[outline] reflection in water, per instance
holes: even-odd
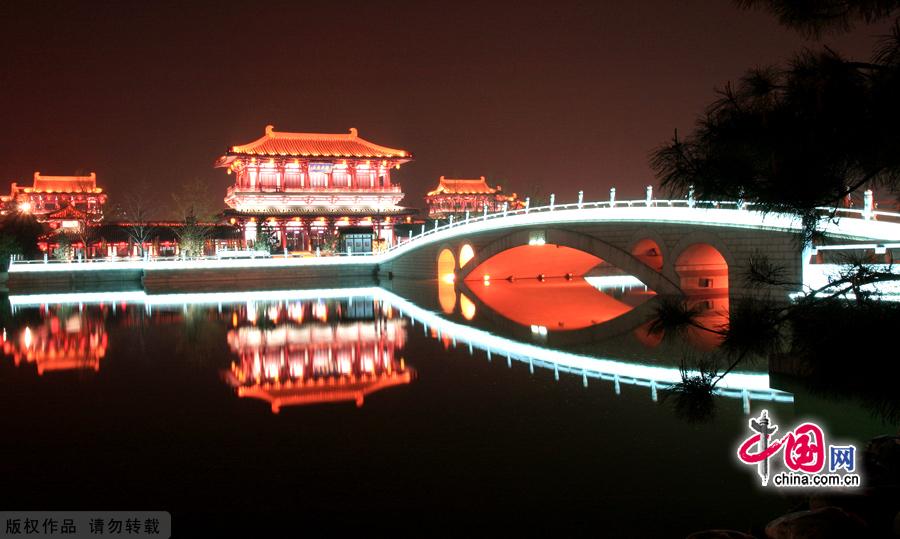
[[[37,325],[25,327],[15,330],[11,336],[3,328],[2,347],[4,355],[12,358],[17,366],[23,363],[35,363],[39,376],[48,371],[81,370],[98,371],[100,367],[100,360],[106,355],[108,340],[103,320],[99,311],[75,309],[63,306],[50,308],[41,308],[41,320]]]
[[[407,368],[403,359],[396,360],[395,352],[405,346],[406,334],[403,318],[395,317],[391,308],[371,299],[351,299],[345,302],[281,302],[266,304],[250,302],[233,313],[232,326],[227,335],[229,347],[240,357],[232,365],[227,377],[239,396],[263,399],[269,402],[274,413],[278,413],[282,407],[329,402],[351,401],[362,407],[365,395],[384,388],[411,383],[413,371]]]
[[[651,397],[683,380],[679,366],[658,364],[654,358],[641,361],[615,359],[616,350],[609,350],[610,356],[569,352],[510,339],[470,325],[454,322],[384,289],[372,288],[188,294],[150,296],[135,292],[130,297],[131,302],[144,304],[145,309],[131,309],[136,312],[151,312],[165,306],[233,305],[221,318],[233,326],[227,338],[232,349],[239,357],[227,376],[243,395],[257,397],[272,402],[274,411],[285,405],[334,400],[359,400],[360,396],[395,383],[408,383],[413,376],[401,360],[395,362],[395,351],[404,345],[406,336],[403,319],[449,346],[464,346],[472,353],[480,349],[487,360],[498,357],[527,364],[530,369],[546,368],[558,374],[569,372],[581,378],[586,386],[589,378],[611,382],[617,390],[624,384],[648,387]],[[724,376],[716,388],[716,395],[742,399],[746,411],[751,400],[792,402],[792,395],[771,388],[767,372],[733,371]],[[10,296],[12,307],[71,302],[109,302],[122,294]]]
[[[696,323],[713,331],[708,331],[695,327],[688,327],[687,332],[687,338],[699,349],[705,351],[712,351],[719,347],[724,338],[724,334],[718,333],[727,327],[729,320],[729,299],[727,294],[704,297],[700,299],[693,297],[688,297],[687,304],[688,309],[696,309],[699,313],[695,318]]]
[[[711,424],[686,427],[659,402],[682,377],[677,360],[669,356],[673,339],[647,335],[645,316],[655,299],[590,331],[604,337],[580,347],[558,345],[575,332],[555,332],[541,345],[496,323],[483,324],[487,308],[473,293],[457,294],[455,314],[443,316],[431,283],[415,290],[419,303],[379,288],[153,296],[129,294],[127,312],[120,306],[123,293],[13,298],[4,352],[21,355],[54,333],[95,336],[106,354],[101,371],[88,377],[61,374],[41,379],[0,360],[0,391],[6,412],[3,432],[15,440],[4,473],[26,504],[37,504],[49,494],[62,500],[81,494],[110,506],[125,498],[117,476],[140,463],[130,495],[150,490],[141,506],[163,500],[176,511],[223,512],[245,520],[255,513],[294,515],[301,504],[309,514],[347,513],[330,495],[355,484],[370,510],[353,513],[369,520],[415,502],[402,496],[422,485],[437,493],[409,510],[456,512],[469,506],[470,477],[495,477],[500,488],[485,493],[484,499],[506,499],[511,507],[539,503],[542,515],[584,514],[598,503],[632,529],[646,518],[646,508],[680,502],[675,514],[712,506],[718,517],[738,518],[761,501],[746,470],[735,465],[733,445],[748,423],[741,410],[769,408],[786,424],[815,412],[834,420],[833,430],[858,441],[869,431],[862,413],[849,414],[846,401],[800,398],[772,388],[765,367],[729,373],[716,389],[720,411]],[[643,291],[623,281],[585,281],[625,307]],[[705,297],[706,317],[721,316],[728,304]],[[546,506],[540,492],[572,492],[556,506]],[[361,410],[350,404],[394,383],[399,386],[376,394]],[[202,338],[184,338],[194,318]],[[275,416],[285,405],[336,402],[292,409]],[[747,484],[743,487],[722,496],[722,484]],[[65,441],[70,458],[58,459],[60,439]],[[684,462],[700,462],[705,473],[699,474]],[[847,373],[846,366],[836,362],[831,373]],[[145,350],[135,342],[142,337],[149,342]],[[661,469],[669,485],[659,483]]]
[[[583,278],[577,277],[570,279],[559,278],[516,280],[512,281],[470,282],[466,283],[478,300],[492,311],[523,326],[539,326],[551,331],[563,331],[579,329],[601,324],[624,314],[653,296],[653,292],[640,285],[612,291],[602,291]]]

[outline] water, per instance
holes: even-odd
[[[705,528],[749,529],[792,509],[798,498],[760,489],[753,471],[737,463],[735,448],[747,436],[746,419],[764,408],[785,425],[818,415],[834,435],[858,441],[895,429],[856,404],[770,387],[765,366],[747,365],[726,384],[710,422],[692,422],[676,414],[665,394],[666,380],[677,380],[681,358],[709,354],[718,342],[703,333],[663,339],[648,332],[645,320],[656,298],[638,282],[559,280],[506,283],[393,283],[392,291],[376,288],[145,296],[140,292],[4,299],[3,356],[0,360],[0,473],[4,487],[0,505],[5,508],[167,510],[174,514],[175,537],[192,537],[202,525],[218,531],[240,529],[245,536],[277,529],[307,530],[326,525],[336,534],[352,528],[394,531],[421,524],[433,530],[477,531],[487,518],[492,527],[590,533],[611,536],[680,536]],[[727,298],[704,298],[710,325],[722,318]]]

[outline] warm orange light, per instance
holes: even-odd
[[[460,311],[463,316],[466,320],[471,320],[474,318],[476,311],[476,306],[466,295],[461,293],[460,296]]]
[[[18,205],[18,207],[19,211],[23,213],[30,213],[32,206],[30,202],[23,202]]]
[[[469,244],[464,244],[460,250],[459,257],[459,263],[460,267],[464,267],[469,261],[473,259],[475,255],[472,246]]]
[[[455,268],[456,262],[453,253],[448,249],[443,249],[439,255],[437,264],[438,270],[438,290],[439,302],[443,311],[448,314],[453,312],[456,302],[456,293],[454,285],[455,275]]]

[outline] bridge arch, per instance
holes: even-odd
[[[734,268],[738,266],[737,261],[723,240],[718,236],[706,231],[694,231],[682,237],[671,252],[671,263],[683,292],[689,295],[701,293],[729,293],[733,283]]]
[[[464,243],[459,250],[459,254],[458,259],[460,268],[464,267],[473,259],[475,255],[473,247],[470,243]]]
[[[652,238],[644,238],[634,243],[630,250],[631,254],[636,258],[655,270],[659,272],[663,271],[665,259],[661,245]]]
[[[438,250],[437,261],[437,276],[439,280],[453,282],[456,272],[458,268],[457,261],[454,251],[450,246],[443,246]]]
[[[453,312],[456,306],[457,300],[457,294],[454,284],[457,266],[456,265],[456,258],[451,248],[446,246],[438,251],[437,262],[438,300],[443,312],[449,314]]]
[[[543,244],[558,245],[574,249],[594,256],[641,280],[647,286],[659,294],[682,294],[678,284],[671,279],[647,265],[629,252],[590,235],[563,229],[551,228],[531,228],[513,232],[497,239],[480,248],[468,265],[458,272],[458,280],[465,281],[483,263],[496,255],[513,248],[530,245]]]
[[[642,227],[631,235],[631,238],[627,244],[628,251],[638,259],[642,259],[641,254],[646,255],[650,249],[655,249],[658,254],[658,259],[649,260],[643,259],[646,264],[661,272],[666,272],[668,264],[670,266],[670,258],[669,245],[659,233],[655,229],[648,227]]]

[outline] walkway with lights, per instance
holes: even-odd
[[[487,237],[483,244],[517,231],[570,230],[596,238],[605,236],[607,230],[631,231],[644,230],[650,239],[656,229],[673,230],[692,241],[719,241],[713,246],[724,253],[735,250],[729,265],[746,260],[750,248],[767,250],[776,243],[781,246],[783,261],[795,266],[805,285],[814,286],[833,268],[809,268],[815,265],[814,255],[826,249],[893,255],[893,250],[900,249],[900,213],[875,211],[871,207],[862,209],[820,209],[832,219],[823,221],[822,232],[835,244],[801,251],[795,237],[803,227],[795,216],[757,211],[752,206],[736,202],[697,202],[690,200],[662,200],[652,199],[616,201],[613,196],[607,201],[555,204],[552,196],[550,205],[474,215],[422,228],[417,235],[411,234],[382,254],[343,253],[339,256],[248,258],[233,258],[226,255],[193,259],[163,258],[121,258],[63,262],[47,260],[33,261],[13,261],[9,270],[11,290],[28,290],[29,284],[37,274],[55,274],[60,277],[119,271],[123,276],[144,281],[158,274],[171,279],[198,270],[224,270],[221,274],[235,278],[243,272],[230,270],[306,268],[314,276],[327,277],[351,268],[359,275],[377,272],[383,277],[434,278],[437,253],[429,251],[444,245],[460,245],[470,238]],[[628,245],[610,242],[611,248],[602,253],[615,258],[623,250],[624,271],[652,280],[654,276],[644,266],[629,264]],[[417,256],[428,262],[408,265],[413,269],[404,274],[404,264]],[[665,281],[679,285],[672,269],[658,285],[666,287]],[[530,242],[551,242],[536,234]],[[715,240],[705,240],[716,233],[723,238]],[[290,279],[301,274],[285,273]],[[673,260],[677,253],[668,253]]]
[[[163,306],[204,304],[208,305],[255,302],[346,299],[361,300],[372,299],[386,303],[410,320],[414,327],[419,327],[427,335],[433,331],[438,339],[448,338],[454,347],[466,347],[472,355],[479,350],[488,361],[496,359],[506,361],[510,368],[514,361],[528,365],[531,372],[536,368],[552,370],[557,381],[563,373],[580,377],[586,387],[591,379],[612,383],[615,392],[620,395],[622,384],[647,388],[652,399],[658,400],[658,391],[668,389],[683,379],[679,367],[667,367],[571,353],[513,340],[473,327],[451,321],[393,293],[378,287],[359,288],[248,292],[149,295],[143,292],[13,295],[9,300],[14,311],[19,308],[55,304],[83,304],[125,302],[143,304],[148,311]],[[792,394],[771,388],[768,373],[735,371],[723,376],[715,392],[719,396],[741,399],[745,411],[749,411],[750,401],[782,402],[787,403],[793,402]]]

